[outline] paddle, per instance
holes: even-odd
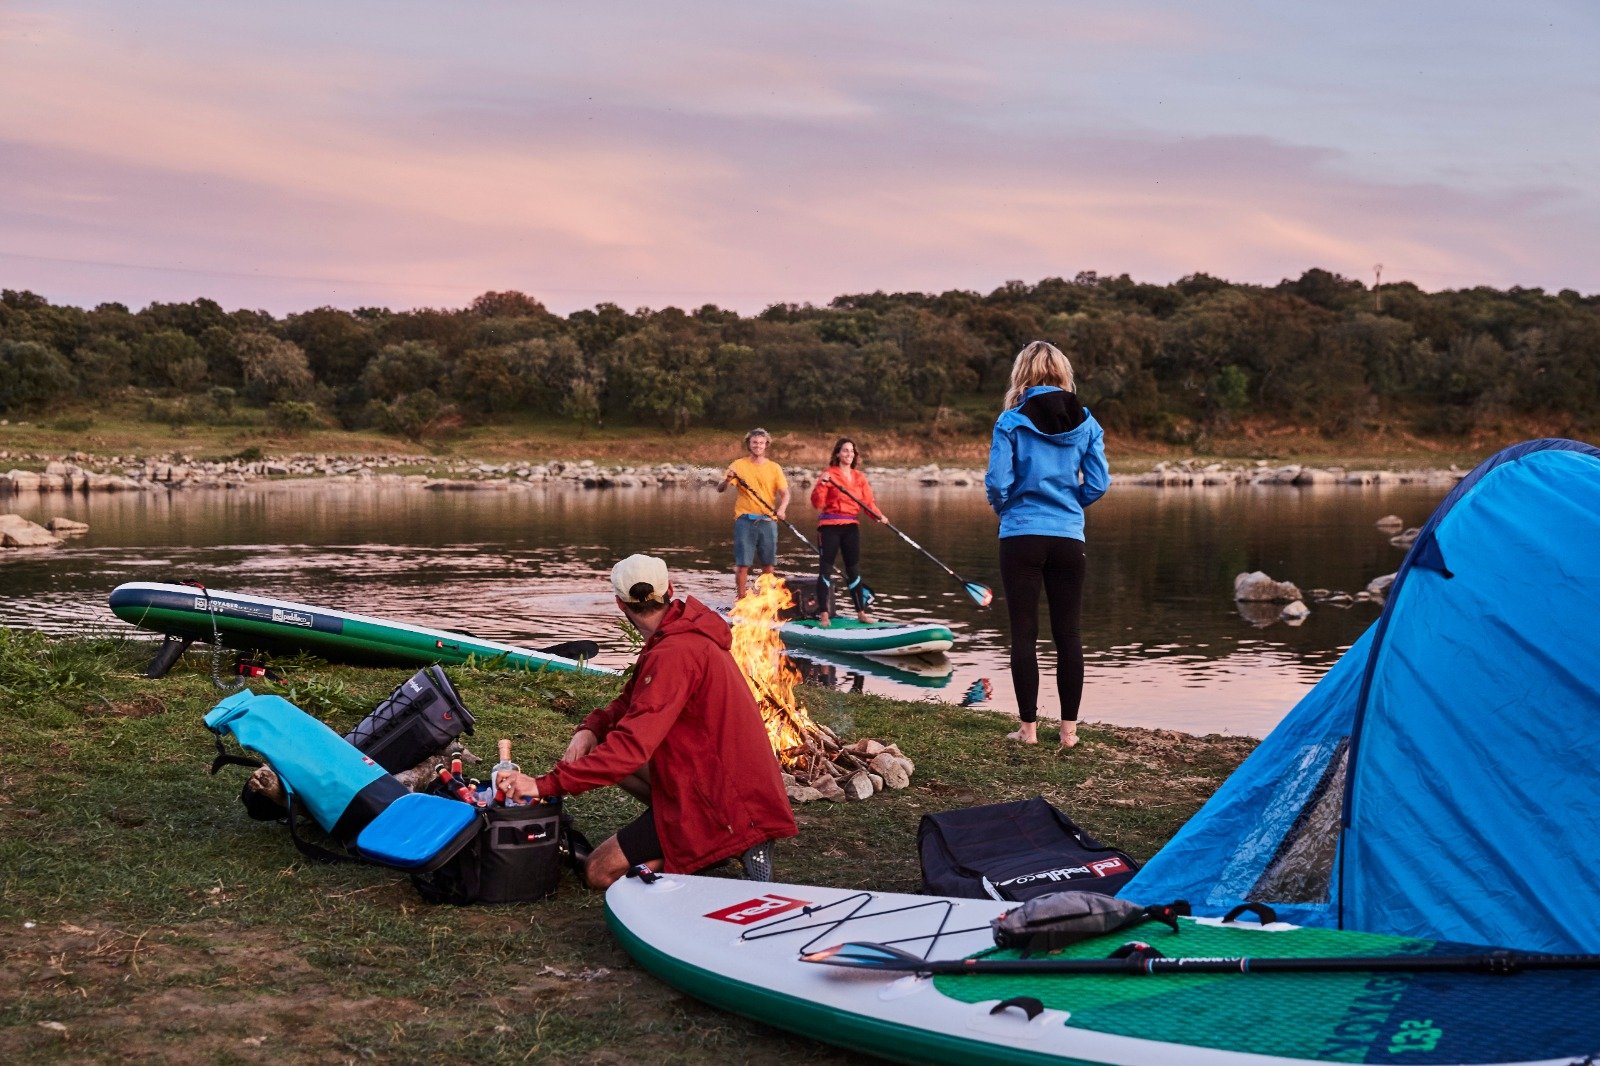
[[[1032,974],[1149,975],[1187,973],[1382,972],[1477,972],[1504,975],[1537,970],[1600,969],[1600,955],[1586,954],[1556,955],[1505,951],[1459,956],[1393,956],[1302,958],[1209,957],[1169,958],[1146,944],[1131,941],[1106,958],[1048,958],[1006,959],[980,958],[929,960],[891,946],[866,942],[850,942],[799,956],[801,961],[846,967],[923,975],[952,974]]]
[[[966,580],[929,552],[909,536],[891,523],[880,514],[875,514],[876,518],[908,544],[921,553],[952,577],[962,583],[968,596],[980,607],[990,606],[993,599],[992,589],[983,584]],[[875,509],[869,508],[864,502],[830,478],[823,478],[827,483],[871,513]]]
[[[591,640],[575,640],[535,649],[542,654],[557,657],[575,660],[582,659],[591,659],[599,654],[599,645]],[[465,629],[458,628],[446,631],[460,634],[475,639],[480,639],[477,634]]]

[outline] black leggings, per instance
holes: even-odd
[[[855,523],[819,526],[820,571],[817,586],[819,611],[832,614],[831,582],[830,578],[836,556],[841,556],[847,582],[846,590],[858,611],[865,611],[866,607],[859,581],[860,527]]]
[[[1010,667],[1021,722],[1036,722],[1039,681],[1037,646],[1039,635],[1039,601],[1041,586],[1047,598],[1052,638],[1058,659],[1056,678],[1062,721],[1076,721],[1079,712],[1084,672],[1080,625],[1085,564],[1084,542],[1072,538],[1031,535],[1002,538],[1000,542],[1001,571],[1011,630]]]

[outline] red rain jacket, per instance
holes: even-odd
[[[760,712],[744,677],[730,653],[731,630],[723,618],[692,597],[672,602],[658,631],[644,644],[632,675],[617,699],[589,714],[578,728],[594,731],[600,742],[590,754],[573,762],[561,762],[535,781],[541,795],[574,794],[613,784],[649,763],[653,816],[667,872],[690,873],[739,854],[757,843],[796,835],[797,828]]]
[[[827,481],[834,481],[867,505],[869,517],[881,517],[870,485],[865,475],[854,468],[830,466],[813,488],[810,497],[812,506],[819,512],[818,526],[851,524],[857,522],[862,508],[853,500]]]

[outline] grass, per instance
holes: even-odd
[[[205,653],[192,653],[164,680],[138,676],[155,645],[143,641],[55,640],[0,628],[0,752],[0,979],[0,1055],[34,1061],[395,1061],[556,1062],[856,1061],[854,1056],[777,1032],[689,1000],[635,968],[604,929],[602,900],[566,874],[556,898],[538,904],[459,908],[426,906],[402,876],[374,867],[308,865],[277,826],[249,821],[237,799],[243,772],[205,773],[214,749],[200,718],[216,701]],[[980,711],[805,688],[802,702],[841,735],[896,741],[918,764],[912,787],[861,803],[813,803],[797,809],[802,834],[776,848],[778,879],[915,892],[919,878],[914,832],[922,813],[1043,794],[1097,834],[1143,859],[1174,832],[1250,749],[1251,740],[1091,726],[1069,758],[1004,742],[1008,719]],[[613,679],[450,668],[479,723],[472,747],[484,755],[498,736],[514,737],[518,761],[543,768],[561,752],[574,721],[613,692]],[[410,672],[300,664],[291,669],[287,693],[343,731]],[[639,810],[614,788],[571,800],[580,825],[597,841]]]
[[[0,452],[57,455],[84,452],[95,455],[188,456],[218,460],[247,454],[271,457],[298,454],[418,456],[417,472],[432,469],[426,457],[493,462],[592,459],[605,465],[653,465],[664,461],[716,466],[740,455],[743,427],[697,427],[682,435],[668,435],[656,427],[617,423],[578,431],[571,421],[514,415],[489,425],[466,427],[421,445],[372,430],[315,429],[292,435],[266,429],[252,412],[242,410],[236,422],[195,423],[179,427],[144,420],[139,404],[126,403],[82,411],[65,411],[0,426]],[[1364,426],[1343,438],[1332,438],[1298,424],[1245,421],[1199,445],[1110,433],[1106,445],[1114,473],[1142,472],[1157,462],[1183,460],[1239,462],[1259,460],[1366,468],[1470,467],[1503,445],[1532,437],[1570,435],[1571,427],[1516,418],[1488,425],[1469,438],[1430,438],[1413,432],[1404,418]],[[774,436],[773,456],[787,466],[822,467],[837,435],[849,435],[861,442],[869,465],[911,468],[927,464],[978,468],[986,462],[993,397],[964,402],[968,431],[919,426],[769,424]],[[10,465],[40,469],[39,461],[13,461]]]

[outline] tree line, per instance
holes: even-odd
[[[456,310],[315,309],[278,318],[262,311],[226,311],[212,299],[152,304],[137,312],[112,302],[89,309],[58,305],[28,291],[0,291],[0,411],[14,418],[116,403],[140,404],[147,418],[174,423],[260,419],[285,432],[321,425],[379,429],[417,440],[448,428],[532,415],[588,426],[639,423],[677,433],[702,424],[741,427],[764,420],[821,427],[864,423],[982,433],[995,415],[1014,353],[1033,338],[1051,340],[1071,356],[1084,400],[1109,429],[1180,442],[1227,430],[1243,417],[1295,424],[1336,436],[1356,432],[1377,419],[1405,419],[1420,433],[1451,436],[1506,415],[1552,418],[1575,433],[1600,424],[1600,297],[1530,288],[1425,291],[1403,281],[1375,288],[1318,268],[1274,286],[1238,284],[1199,273],[1162,286],[1093,273],[1008,284],[989,292],[844,294],[824,306],[781,304],[749,317],[716,307],[625,310],[609,302],[561,317],[520,292],[489,292]]]

